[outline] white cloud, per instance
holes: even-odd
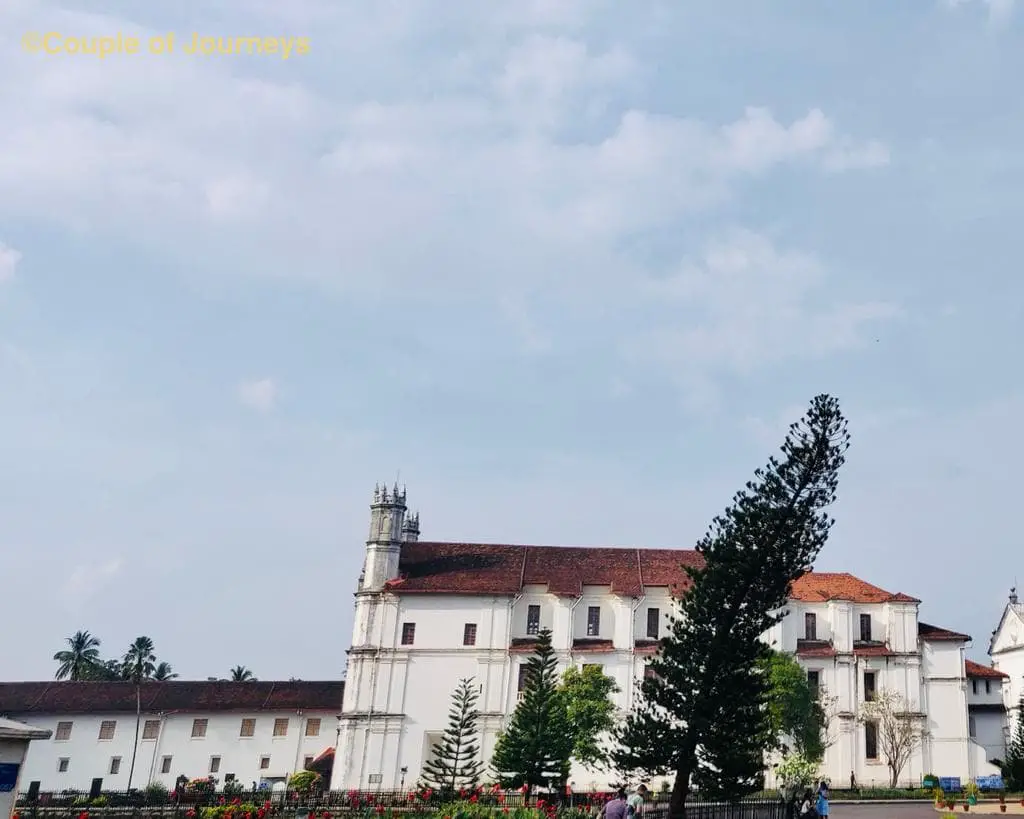
[[[269,16],[307,24],[344,59],[336,74],[317,82],[296,59],[271,71],[257,61],[39,59],[25,73],[26,54],[0,53],[0,105],[10,113],[0,134],[0,211],[95,231],[134,235],[210,274],[304,277],[335,290],[379,290],[398,285],[412,297],[465,286],[496,303],[514,281],[526,289],[539,282],[557,292],[625,285],[633,274],[618,252],[623,242],[727,201],[751,177],[797,162],[831,173],[879,163],[885,146],[845,132],[819,108],[787,121],[760,106],[713,121],[631,105],[643,56],[615,43],[594,45],[579,28],[592,11],[583,3],[554,4],[538,0],[500,12],[463,5],[439,14],[433,4],[356,8],[306,1],[287,13],[269,4],[230,4],[241,27],[245,20]],[[148,30],[116,18],[64,13],[39,5],[29,14],[8,13],[9,29]],[[394,54],[407,54],[420,81],[413,90]],[[452,48],[427,47],[440,26]],[[167,116],[181,98],[189,100],[187,116]],[[345,82],[358,74],[374,84]]]
[[[739,228],[710,242],[698,258],[685,261],[675,275],[665,279],[645,281],[644,296],[666,307],[669,315],[651,330],[628,344],[624,352],[633,359],[643,358],[670,363],[687,389],[699,396],[698,404],[711,403],[715,393],[706,377],[712,372],[746,373],[791,357],[816,358],[862,345],[869,325],[901,316],[898,305],[876,300],[821,303],[814,298],[826,283],[826,271],[816,257],[799,251],[779,250],[768,237]]]
[[[980,0],[981,3],[987,6],[989,21],[994,24],[1002,24],[1006,22],[1012,17],[1016,0]],[[949,7],[953,8],[974,3],[977,0],[945,0],[945,4]]]
[[[237,392],[238,398],[242,404],[252,409],[262,412],[268,412],[274,408],[279,397],[278,387],[272,378],[264,378],[258,380],[246,381],[239,385]]]
[[[115,558],[104,563],[79,565],[72,572],[63,585],[63,593],[74,602],[82,602],[98,593],[120,574],[122,567],[122,560]]]
[[[22,258],[21,253],[11,247],[0,241],[0,284],[13,279],[18,265]]]

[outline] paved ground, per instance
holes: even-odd
[[[915,804],[845,805],[831,805],[831,819],[937,819],[941,816],[930,803],[913,803]]]

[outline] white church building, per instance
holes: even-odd
[[[452,692],[461,678],[472,677],[480,690],[482,756],[489,761],[498,734],[514,710],[523,681],[522,670],[542,629],[551,629],[561,666],[598,664],[619,686],[616,704],[624,712],[634,704],[647,665],[667,627],[673,599],[688,583],[682,565],[699,565],[700,555],[689,550],[551,547],[419,541],[419,517],[407,515],[405,492],[393,489],[374,493],[364,569],[355,592],[355,614],[345,681],[202,682],[144,682],[137,740],[134,685],[121,682],[0,682],[0,714],[53,732],[52,738],[31,743],[20,782],[42,792],[134,787],[204,776],[281,787],[292,773],[311,767],[330,775],[333,789],[390,790],[414,785],[431,747],[445,727]],[[765,638],[778,649],[792,653],[835,703],[823,772],[836,786],[888,784],[876,729],[855,719],[862,704],[883,689],[898,691],[928,735],[903,772],[902,784],[917,784],[925,774],[963,779],[998,773],[990,761],[1002,758],[1024,684],[1024,609],[1013,592],[989,644],[992,667],[965,659],[970,636],[919,621],[917,598],[883,590],[849,574],[811,572],[794,584],[788,615]],[[576,791],[609,786],[607,774],[575,768],[570,778]]]
[[[523,683],[523,671],[541,629],[551,629],[561,666],[597,664],[619,684],[618,708],[624,711],[633,706],[649,659],[666,631],[673,594],[685,590],[688,580],[681,566],[700,564],[700,555],[688,550],[553,547],[420,541],[418,516],[407,515],[405,490],[381,488],[374,491],[364,569],[355,592],[355,613],[332,786],[336,789],[391,789],[415,781],[430,750],[445,728],[451,693],[461,678],[472,677],[480,692],[481,754],[489,760],[498,734],[513,711]],[[1001,748],[997,737],[1005,721],[1004,673],[964,661],[969,636],[918,621],[918,598],[883,590],[849,574],[811,572],[795,583],[788,615],[766,637],[777,649],[795,654],[811,678],[835,699],[834,741],[827,750],[822,773],[840,788],[852,778],[861,786],[889,784],[876,726],[855,719],[862,703],[883,689],[898,691],[926,736],[902,773],[901,784],[917,784],[926,774],[967,780],[1000,772],[990,761]],[[1010,636],[1024,632],[1020,609],[1010,606],[993,653],[998,663],[1022,662],[1024,645]],[[576,790],[609,786],[608,774],[574,768],[571,778]],[[987,682],[991,703],[970,686],[976,678]]]

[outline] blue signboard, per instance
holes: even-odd
[[[961,789],[961,779],[958,777],[939,777],[939,785],[942,790],[946,792],[959,792]]]
[[[976,778],[976,783],[979,789],[984,790],[1005,790],[1003,779],[1000,775],[994,775],[992,776],[981,776]]]
[[[20,765],[12,763],[0,763],[0,792],[13,792],[17,784]]]

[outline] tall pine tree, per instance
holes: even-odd
[[[849,440],[845,420],[834,397],[816,396],[803,420],[791,426],[778,458],[773,457],[734,498],[733,505],[714,521],[697,548],[705,564],[700,568],[685,567],[692,584],[677,604],[670,631],[651,665],[652,674],[642,682],[640,702],[620,730],[613,755],[617,767],[657,773],[676,772],[670,805],[671,816],[684,816],[686,798],[692,783],[711,795],[732,800],[758,788],[763,774],[766,750],[773,745],[771,718],[767,707],[770,683],[764,668],[770,652],[761,637],[783,617],[792,582],[809,570],[826,540],[833,521],[824,511],[834,500]]]
[[[479,758],[478,730],[477,725],[479,714],[477,706],[479,692],[470,677],[461,680],[453,695],[449,716],[449,722],[440,742],[433,745],[431,758],[424,764],[421,776],[424,784],[441,792],[452,793],[464,788],[476,788],[484,765]]]
[[[522,697],[513,714],[508,728],[499,737],[490,763],[496,774],[505,787],[540,786],[551,784],[563,785],[568,777],[574,741],[564,696],[560,689],[555,652],[552,646],[550,629],[539,632],[535,653],[528,661]]]
[[[1003,773],[1006,786],[1012,790],[1024,790],[1024,694],[1018,704],[1014,735],[1007,749],[1006,759],[1003,768]]]

